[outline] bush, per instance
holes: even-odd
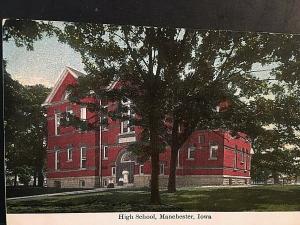
[[[107,188],[114,188],[114,183],[109,183],[107,186]]]

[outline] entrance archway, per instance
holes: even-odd
[[[126,150],[120,152],[117,158],[116,165],[116,181],[119,185],[120,183],[120,177],[124,184],[133,183],[134,181],[134,172],[135,160],[136,162],[134,155],[130,152]]]

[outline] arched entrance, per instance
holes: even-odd
[[[126,150],[120,152],[116,163],[116,181],[119,185],[120,181],[120,178],[123,179],[124,184],[133,183],[134,181],[134,171],[135,159],[134,155],[130,152]]]

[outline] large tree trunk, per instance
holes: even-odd
[[[178,152],[178,148],[174,149],[172,147],[171,152],[170,169],[168,184],[168,191],[169,193],[173,193],[176,192],[176,165]]]
[[[151,198],[150,200],[151,204],[160,204],[159,185],[159,149],[158,144],[159,146],[158,129],[158,121],[156,117],[155,118],[154,113],[150,116],[150,138],[151,158],[151,164],[152,168],[151,179]]]
[[[151,198],[150,200],[151,204],[160,204],[159,186],[159,153],[157,150],[156,152],[152,152],[151,157],[152,170],[151,177]]]
[[[39,168],[38,173],[38,187],[43,187],[44,181],[44,176],[41,168],[40,170]]]
[[[279,184],[280,183],[279,180],[279,174],[276,172],[272,172],[272,175],[274,180],[274,184]]]
[[[17,185],[17,173],[14,173],[14,187],[18,186]]]
[[[36,187],[37,175],[37,171],[35,169],[34,174],[33,186]]]
[[[176,165],[179,147],[178,140],[178,124],[177,120],[174,120],[173,124],[172,135],[171,154],[170,164],[170,168],[168,184],[168,191],[169,193],[173,193],[176,192]]]

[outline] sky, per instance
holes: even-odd
[[[53,87],[58,77],[65,67],[65,66],[69,66],[84,73],[84,66],[82,62],[80,54],[76,52],[68,45],[59,42],[56,36],[46,37],[33,43],[34,51],[29,51],[24,47],[16,47],[13,41],[3,43],[3,56],[7,61],[7,70],[12,76],[12,78],[17,80],[24,85],[42,84],[48,87]],[[271,70],[272,65],[267,68],[256,65],[252,68],[255,70],[267,69]],[[269,76],[269,71],[265,71],[254,74],[265,77]],[[63,27],[63,22],[53,22],[54,25],[61,28]]]
[[[84,66],[82,62],[80,54],[76,52],[66,44],[60,43],[56,36],[52,37],[46,37],[34,43],[34,50],[30,51],[26,50],[26,47],[16,47],[13,41],[3,43],[3,56],[7,61],[7,70],[9,74],[11,74],[12,78],[17,80],[24,85],[42,84],[48,87],[53,87],[57,78],[66,66],[69,66],[84,73]],[[61,22],[55,22],[58,26]]]

